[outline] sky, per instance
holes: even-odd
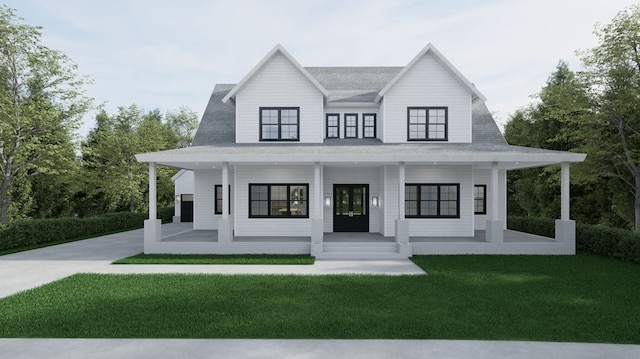
[[[158,109],[163,112],[187,106],[201,117],[215,83],[238,83],[278,42],[303,66],[405,66],[430,42],[487,98],[487,105],[501,127],[516,110],[532,102],[531,96],[540,91],[560,60],[567,61],[571,69],[580,71],[581,63],[577,50],[586,50],[597,46],[597,39],[593,32],[595,24],[609,24],[617,13],[635,2],[624,0],[265,0],[3,0],[27,24],[42,27],[42,43],[69,56],[78,67],[77,74],[88,76],[94,82],[85,89],[96,105],[103,104],[109,113],[115,113],[118,107],[135,104],[146,110]],[[85,116],[78,135],[85,136],[94,127],[95,110]]]

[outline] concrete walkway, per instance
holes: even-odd
[[[368,358],[542,358],[546,359],[563,358],[640,358],[640,345],[621,345],[527,342],[418,340],[243,340],[123,339],[0,339],[0,356],[14,359],[29,358],[110,358],[114,357],[163,358],[177,357],[200,358],[220,357],[225,358],[326,358],[331,357]],[[271,265],[267,266],[243,265],[177,265],[173,266],[155,265],[111,265],[111,261],[142,252],[143,246],[143,233],[141,229],[117,234],[18,253],[0,257],[0,298],[54,281],[76,273],[196,273],[219,274],[293,274],[297,275],[352,274],[415,275],[426,274],[410,260],[355,261],[318,261],[313,265]],[[169,236],[188,229],[184,224],[163,225],[163,234]]]

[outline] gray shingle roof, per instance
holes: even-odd
[[[379,92],[403,67],[309,67],[305,68],[329,93],[329,101],[338,102],[373,102]],[[191,146],[226,146],[235,144],[235,107],[231,104],[226,104],[221,101],[235,85],[231,84],[217,84],[214,89],[200,123]],[[472,107],[472,143],[480,145],[503,145],[507,144],[486,105],[481,101],[476,101]],[[370,141],[360,140],[351,141],[341,140],[327,140],[324,145],[343,145],[374,144]],[[383,144],[379,140],[375,143]]]

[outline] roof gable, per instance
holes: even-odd
[[[382,98],[410,69],[428,53],[432,54],[437,60],[440,63],[472,94],[473,100],[478,99],[486,102],[486,98],[477,90],[475,86],[464,77],[430,42],[417,56],[413,58],[411,62],[406,66],[381,90],[376,98],[376,102],[380,102]]]
[[[221,100],[225,103],[234,98],[237,93],[259,72],[263,69],[263,68],[272,58],[278,54],[281,54],[299,71],[322,93],[325,98],[329,95],[328,91],[303,67],[278,43],[243,79]]]

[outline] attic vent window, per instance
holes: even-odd
[[[409,107],[407,111],[408,115],[408,141],[447,141],[448,137],[448,107]]]
[[[260,141],[299,141],[299,107],[283,108],[260,107]]]

